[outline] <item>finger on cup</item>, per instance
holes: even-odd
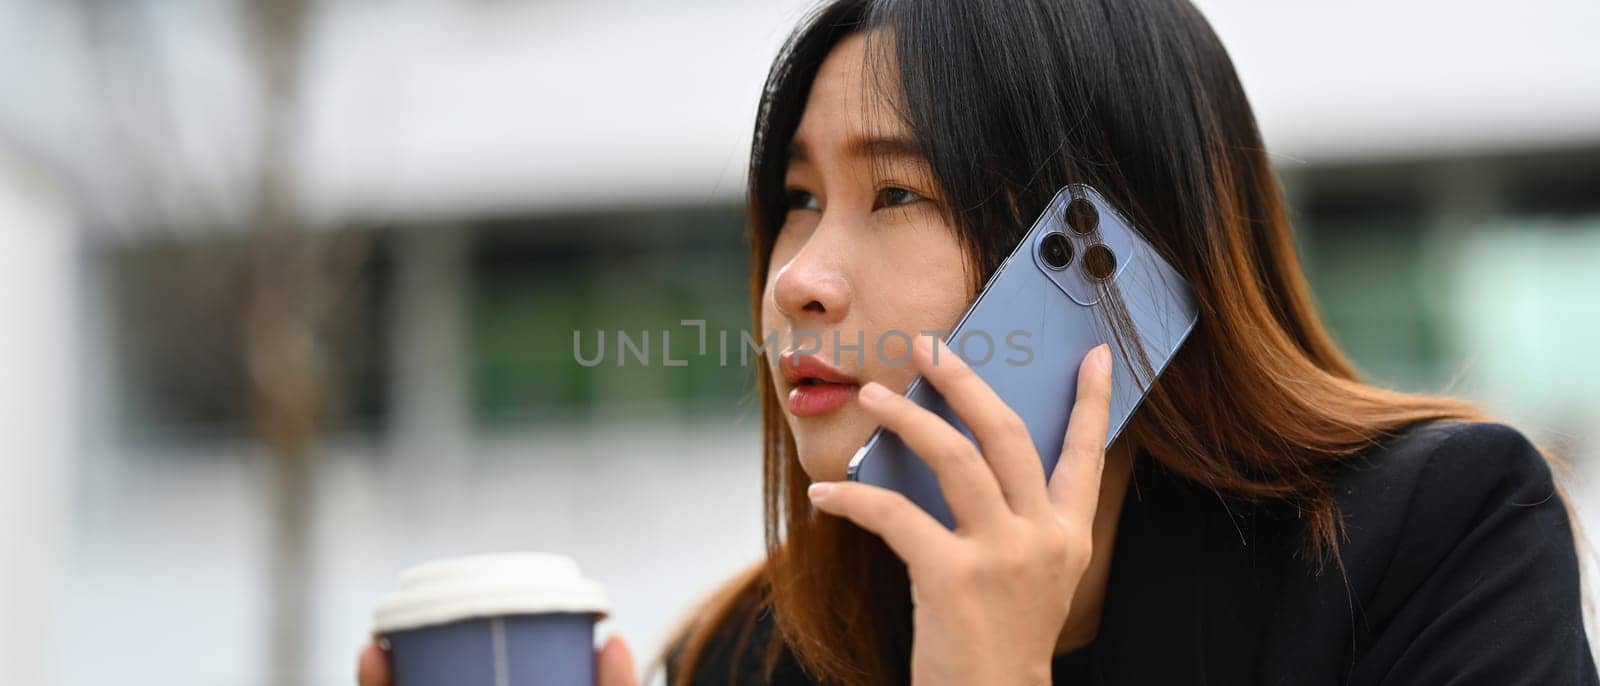
[[[358,656],[358,672],[357,681],[359,686],[392,686],[392,680],[389,670],[388,656],[376,640],[363,647]]]
[[[598,686],[639,686],[631,650],[620,636],[613,634],[605,641],[597,658],[598,668]]]

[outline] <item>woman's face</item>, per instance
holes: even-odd
[[[796,443],[801,464],[812,480],[843,480],[849,459],[876,427],[856,403],[855,392],[869,380],[902,392],[914,375],[909,359],[912,337],[947,334],[973,297],[963,246],[941,212],[942,200],[925,161],[887,105],[864,91],[864,37],[859,32],[839,42],[819,68],[793,141],[785,182],[790,207],[772,250],[762,303],[761,340],[771,342],[768,371]],[[881,82],[892,85],[895,76],[888,73]]]

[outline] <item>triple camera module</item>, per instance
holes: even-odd
[[[1074,246],[1064,233],[1052,233],[1045,236],[1039,244],[1041,261],[1049,268],[1058,271],[1066,269],[1073,262]],[[1108,246],[1097,242],[1087,248],[1083,257],[1084,273],[1095,281],[1103,281],[1111,277],[1116,271],[1116,255]],[[1089,236],[1098,225],[1099,215],[1094,205],[1081,197],[1070,201],[1066,207],[1067,224],[1073,232],[1081,236]]]

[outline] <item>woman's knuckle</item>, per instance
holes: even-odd
[[[898,493],[891,492],[883,497],[873,498],[864,507],[872,519],[887,524],[892,524],[898,520],[902,509],[900,501],[904,501],[904,496]]]
[[[1086,534],[1064,536],[1061,545],[1061,555],[1068,563],[1075,564],[1081,563],[1086,566],[1093,553],[1093,546],[1092,539]]]
[[[959,557],[948,563],[945,573],[941,576],[948,583],[959,588],[970,588],[982,580],[986,572],[983,566],[979,561],[969,557]]]
[[[946,443],[939,452],[940,460],[948,464],[957,465],[976,462],[982,459],[981,453],[970,441],[960,440]]]
[[[1020,434],[1026,434],[1028,430],[1026,424],[1019,414],[1008,408],[1002,415],[1002,428],[1009,433]]]
[[[986,427],[991,434],[1013,436],[1027,434],[1027,428],[1021,417],[1007,407],[987,419]]]
[[[1006,579],[1015,579],[1027,576],[1035,564],[1035,555],[1030,551],[1015,549],[1008,549],[998,557],[998,570],[1001,576]]]
[[[960,384],[968,384],[982,381],[975,372],[960,355],[954,355],[947,357],[941,357],[941,361],[950,360],[948,364],[942,364],[949,379]]]
[[[1046,536],[1040,546],[1043,553],[1052,563],[1060,564],[1069,559],[1074,550],[1068,537],[1063,533],[1052,532],[1052,534]]]
[[[1039,552],[1026,536],[1008,538],[987,545],[978,563],[974,565],[976,573],[987,578],[994,578],[1009,581],[1024,577],[1034,565]]]
[[[1067,445],[1066,452],[1070,459],[1076,462],[1085,462],[1092,463],[1096,462],[1100,459],[1101,449],[1097,446],[1078,444]]]
[[[970,441],[962,441],[960,452],[963,459],[976,462],[982,462],[985,458],[979,447]]]
[[[1080,577],[1088,572],[1092,559],[1092,555],[1087,550],[1084,553],[1071,556],[1067,562],[1067,568],[1075,575]]]

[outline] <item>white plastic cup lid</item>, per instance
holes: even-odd
[[[481,617],[557,613],[592,613],[603,619],[609,610],[603,585],[583,578],[575,561],[563,555],[544,553],[503,553],[448,558],[424,563],[404,570],[399,577],[399,589],[380,600],[374,615],[374,633],[381,634]]]

